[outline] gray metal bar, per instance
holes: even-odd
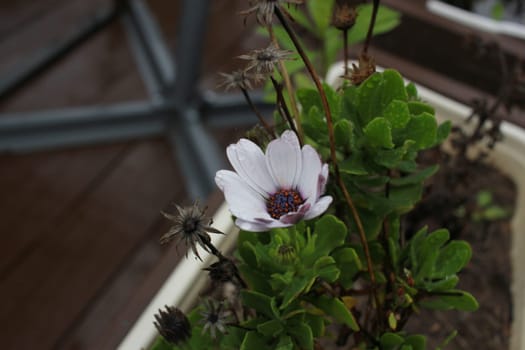
[[[148,102],[132,102],[107,106],[100,106],[52,110],[37,112],[5,114],[0,119],[0,152],[25,152],[43,150],[66,146],[74,146],[87,144],[154,136],[162,134],[165,128],[166,112]]]
[[[164,83],[162,78],[159,74],[158,70],[154,69],[151,57],[145,50],[144,43],[136,26],[133,21],[130,14],[126,13],[123,17],[122,20],[127,36],[137,67],[148,92],[154,103],[162,103],[163,99]]]
[[[14,68],[12,73],[0,79],[0,98],[4,98],[13,93],[19,88],[55,63],[65,55],[80,45],[86,40],[110,23],[114,19],[118,13],[119,8],[117,4],[114,4],[101,10],[82,27],[70,36],[52,46],[48,47],[37,53],[29,60]]]
[[[187,189],[191,198],[204,200],[215,188],[214,179],[216,171],[225,167],[224,160],[224,154],[218,153],[218,148],[216,144],[203,127],[199,120],[199,113],[194,109],[187,109],[179,115],[181,121],[169,128],[168,136],[175,150],[178,162],[186,180]],[[170,123],[175,119],[170,118]]]
[[[148,7],[142,0],[129,0],[129,12],[136,29],[142,41],[142,45],[145,49],[151,60],[158,76],[162,80],[164,87],[172,86],[175,80],[175,66],[173,58],[166,45],[159,27]]]
[[[207,91],[202,94],[202,105],[203,122],[207,125],[214,127],[219,127],[244,126],[256,124],[258,121],[255,114],[251,109],[242,94],[219,94],[211,91]],[[250,93],[252,101],[256,107],[266,118],[269,123],[272,123],[272,117],[275,109],[275,105],[264,101],[263,94],[260,90]]]
[[[189,103],[192,97],[198,96],[197,85],[199,78],[201,67],[203,48],[207,26],[207,21],[209,10],[209,0],[183,0],[182,5],[181,14],[178,25],[176,53],[175,57],[177,64],[177,78],[171,92],[172,97],[175,99],[175,103],[180,103],[184,104]]]

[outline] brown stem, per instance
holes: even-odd
[[[298,137],[299,138],[298,132],[296,128],[296,126],[291,116],[282,92],[282,86],[277,82],[273,76],[270,77],[270,78],[276,92],[277,98],[277,104],[280,109],[281,114],[287,121],[290,127],[295,133]],[[299,139],[301,146],[302,144],[301,139]]]
[[[371,21],[368,30],[366,39],[363,47],[362,52],[363,55],[367,55],[373,32],[373,28],[374,28],[380,1],[381,0],[373,0],[373,7]]]
[[[266,122],[264,118],[251,99],[246,89],[241,88],[241,91],[250,107],[256,115],[259,120],[259,121],[263,126],[271,137],[276,137],[275,132],[273,128]]]
[[[300,116],[295,97],[295,93],[293,87],[291,83],[290,77],[282,60],[280,60],[278,64],[280,73],[282,77],[290,99],[292,112],[294,118],[296,122],[297,134],[299,140],[301,145],[303,144],[303,140],[304,136]],[[274,45],[278,48],[279,46],[278,42],[273,30],[273,26],[269,26],[268,29],[271,39]]]
[[[299,54],[304,62],[307,69],[319,92],[324,111],[327,122],[330,145],[330,155],[338,185],[341,189],[347,203],[350,208],[355,221],[358,228],[360,240],[363,247],[367,263],[367,267],[372,285],[372,292],[376,305],[378,321],[380,318],[380,303],[376,288],[376,281],[369,249],[364,228],[356,208],[350,195],[340,175],[336,156],[334,130],[331,112],[325,91],[315,70],[312,64],[301,45],[295,33],[289,25],[279,7],[275,6],[275,12],[277,17],[288,34]]]
[[[348,45],[348,29],[344,29],[343,31],[344,51],[343,50],[344,58],[344,76],[347,77],[349,76],[349,64]]]

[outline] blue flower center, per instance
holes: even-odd
[[[284,189],[278,191],[272,195],[268,198],[266,204],[267,210],[271,217],[275,219],[279,219],[282,216],[288,213],[297,211],[299,206],[305,202],[298,192],[294,190],[282,190]]]

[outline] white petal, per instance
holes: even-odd
[[[280,221],[274,220],[268,222],[262,223],[264,222],[251,221],[240,219],[238,218],[235,223],[238,227],[246,231],[257,232],[263,232],[268,231],[272,228],[283,227],[292,226],[288,225],[278,222]]]
[[[236,173],[228,170],[221,170],[216,173],[215,180],[216,184],[223,192],[231,213],[237,217],[244,219],[252,219],[256,217],[267,218],[271,218],[266,210],[265,200]]]
[[[275,193],[277,189],[269,172],[266,163],[265,157],[261,149],[254,143],[246,139],[241,139],[237,144],[233,144],[227,147],[227,155],[230,162],[235,170],[251,187],[264,196]]]
[[[321,160],[314,148],[308,145],[304,145],[302,149],[302,165],[303,163],[302,173],[298,183],[297,187],[303,199],[307,200],[309,199],[315,202],[320,194],[318,192],[318,186],[319,176],[322,170],[322,165]]]
[[[318,180],[318,190],[317,197],[318,197],[324,193],[326,189],[326,185],[328,180],[329,173],[329,169],[328,164],[323,164],[322,168],[321,173]]]
[[[302,162],[301,150],[298,139],[294,132],[287,130],[277,139],[270,142],[266,151],[266,163],[274,181],[280,189],[293,189],[296,185],[296,173],[298,173],[297,177],[298,179],[301,172]]]
[[[307,220],[314,218],[320,215],[326,211],[333,200],[331,196],[326,196],[322,197],[311,207],[309,211],[305,214],[304,219]]]

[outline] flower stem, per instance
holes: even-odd
[[[303,144],[303,140],[304,136],[301,122],[300,118],[300,114],[298,110],[296,101],[295,96],[295,92],[291,83],[290,77],[286,68],[283,61],[281,59],[279,62],[279,71],[282,77],[287,91],[290,99],[292,112],[294,118],[296,122],[296,133],[301,145]],[[274,45],[278,48],[279,46],[278,42],[273,30],[273,26],[268,26],[268,31],[271,39]]]
[[[289,125],[292,130],[298,137],[299,141],[301,145],[303,144],[301,139],[299,136],[298,131],[294,122],[291,116],[282,92],[282,85],[277,82],[273,76],[269,76],[276,92],[277,98],[277,105],[280,109],[281,114],[285,118]]]
[[[349,76],[349,66],[348,47],[348,29],[345,29],[341,32],[343,32],[343,39],[344,49],[343,53],[344,57],[344,75],[345,77]]]
[[[366,39],[362,50],[362,55],[367,55],[373,32],[373,28],[374,28],[378,10],[379,8],[380,0],[373,0],[373,7],[371,21],[369,25],[369,26]]]
[[[275,14],[285,29],[305,64],[306,67],[319,92],[324,111],[325,111],[328,129],[328,133],[330,144],[330,155],[338,185],[342,191],[347,203],[350,208],[358,229],[360,240],[363,247],[367,263],[367,267],[372,285],[372,292],[376,306],[378,321],[380,320],[380,303],[376,288],[376,281],[370,252],[363,225],[352,199],[340,174],[336,156],[334,130],[332,117],[326,94],[326,93],[312,64],[301,45],[295,33],[288,23],[279,7],[275,6]]]
[[[276,137],[275,131],[274,131],[273,127],[268,124],[265,120],[264,118],[251,99],[248,93],[245,88],[240,88],[242,93],[250,107],[256,115],[259,120],[259,121],[263,126],[271,137]]]

